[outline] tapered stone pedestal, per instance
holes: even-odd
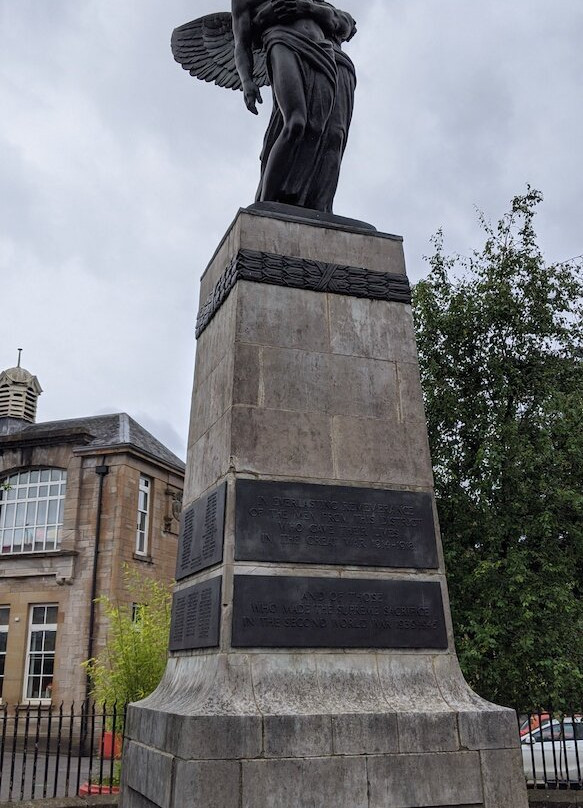
[[[401,238],[328,222],[312,223],[281,213],[241,210],[203,276],[185,497],[169,662],[164,679],[153,695],[129,709],[123,767],[122,808],[452,808],[523,808],[527,805],[514,713],[483,701],[465,684],[455,656],[442,552],[433,499],[432,475]]]

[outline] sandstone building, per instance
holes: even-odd
[[[131,595],[124,589],[123,568],[126,563],[144,575],[167,581],[174,577],[184,463],[128,415],[123,413],[41,423],[36,423],[36,403],[42,390],[35,376],[19,366],[0,372],[0,701],[6,704],[80,702],[87,696],[87,682],[81,662],[100,651],[107,630],[94,597],[102,595],[130,603]]]

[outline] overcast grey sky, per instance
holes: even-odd
[[[258,154],[269,111],[269,90],[259,119],[245,111],[241,95],[193,79],[172,60],[168,44],[173,27],[209,12],[229,9],[225,0],[0,0],[0,369],[15,365],[17,347],[24,346],[23,365],[36,374],[45,391],[39,402],[39,421],[126,410],[178,453],[184,456],[195,350],[194,330],[200,274],[238,208],[252,202],[258,177]],[[409,277],[414,281],[426,273],[431,234],[443,226],[448,249],[466,254],[481,243],[474,207],[496,220],[528,182],[546,195],[536,226],[549,262],[583,254],[583,114],[580,94],[583,75],[583,0],[345,0],[338,4],[358,19],[359,33],[348,47],[358,69],[357,104],[335,212],[371,222],[382,230],[404,235]]]

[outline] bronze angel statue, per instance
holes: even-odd
[[[232,0],[232,12],[210,14],[177,28],[172,34],[172,49],[175,59],[195,77],[224,87],[243,91],[245,104],[253,114],[257,114],[257,103],[262,103],[260,88],[271,84],[273,94],[273,109],[265,137],[261,158],[261,176],[256,198],[260,202],[277,202],[331,213],[353,110],[356,77],[353,63],[340,46],[357,32],[354,19],[325,0]]]

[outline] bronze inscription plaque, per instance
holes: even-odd
[[[217,488],[193,503],[182,514],[175,579],[180,580],[190,575],[221,562],[223,554],[224,520],[226,492],[226,482]]]
[[[299,563],[434,569],[438,567],[438,559],[431,497],[429,493],[271,481],[238,480],[236,484],[236,531],[235,560]]]
[[[174,651],[214,647],[219,645],[221,601],[221,575],[202,583],[196,584],[174,594],[172,608],[169,650]]]
[[[408,581],[236,575],[234,582],[232,647],[357,648],[410,648],[445,649],[448,645],[440,583],[431,581]]]

